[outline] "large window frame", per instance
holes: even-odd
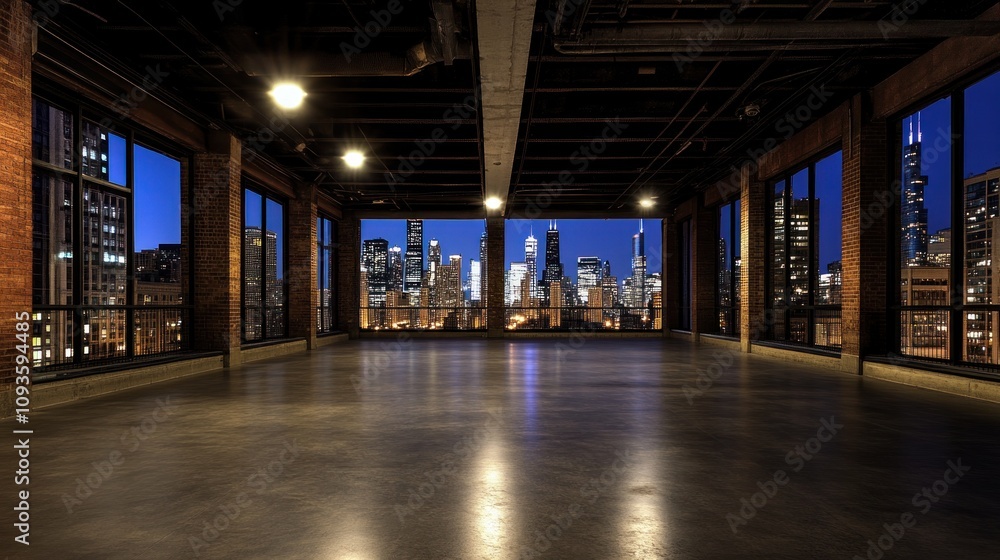
[[[773,177],[767,183],[767,221],[765,275],[765,306],[773,318],[768,324],[763,336],[766,341],[840,353],[840,344],[823,344],[817,340],[817,327],[822,320],[829,330],[840,332],[842,305],[818,304],[817,299],[822,272],[819,257],[819,242],[820,234],[816,200],[816,167],[819,162],[837,154],[839,148],[826,151],[813,158],[808,164],[791,169]],[[797,191],[795,180],[804,174],[807,181],[807,218],[808,222],[805,279],[793,278],[791,262],[793,251],[793,197]],[[796,286],[806,285],[804,301],[792,301]],[[776,204],[780,186],[783,212],[781,223],[776,220]],[[777,255],[782,255],[783,265],[780,273],[775,271]],[[776,229],[780,226],[782,243],[776,243]]]
[[[241,228],[241,339],[243,343],[254,343],[287,338],[289,325],[288,308],[288,281],[287,276],[288,256],[288,200],[243,175],[242,179]],[[260,253],[261,271],[259,285],[260,309],[259,336],[248,337],[248,312],[252,308],[248,307],[247,272],[247,249],[246,236],[247,195],[248,191],[260,197],[260,224],[261,236]],[[276,285],[281,285],[281,304],[282,320],[279,328],[275,328],[269,319],[269,302],[268,291],[274,286],[268,280],[266,253],[267,248],[266,236],[270,228],[268,224],[268,203],[277,204],[281,210],[281,232],[274,232],[281,238],[276,241],[276,252],[280,251],[283,257],[281,264],[276,263],[275,273],[279,280]]]
[[[33,254],[32,300],[34,381],[44,381],[74,375],[73,371],[85,366],[125,363],[144,358],[186,351],[190,345],[191,306],[185,304],[168,306],[146,305],[136,301],[135,216],[135,147],[140,146],[181,161],[188,156],[158,139],[83,103],[75,103],[45,91],[33,91],[32,114],[34,120],[37,103],[66,114],[73,122],[64,130],[71,145],[70,154],[61,165],[34,157],[41,141],[51,136],[33,128],[33,229],[32,237],[38,253],[39,212],[48,207],[35,198],[42,181],[51,181],[68,195],[64,204],[69,214],[61,225],[71,231],[68,254],[58,256],[69,261],[62,291],[68,301],[46,301],[44,287],[38,286],[39,276],[50,270],[52,255]],[[107,136],[116,135],[124,147],[124,180],[118,184],[110,174],[110,147],[108,154],[108,179],[94,176],[93,158],[83,158],[85,126]],[[175,340],[152,344],[148,340],[137,346],[138,325],[171,332]],[[101,197],[95,212],[88,212],[92,196]],[[102,253],[99,267],[84,256]],[[113,297],[101,292],[106,284],[116,286]],[[181,263],[189,283],[191,279],[189,263]],[[95,242],[93,232],[108,233]],[[173,323],[171,329],[162,328],[165,321]],[[111,227],[125,228],[125,236]],[[56,225],[43,220],[50,228]],[[89,287],[98,282],[99,288]]]
[[[728,217],[729,236],[725,254],[720,253],[717,262],[716,287],[716,315],[719,320],[718,333],[723,336],[735,338],[740,338],[740,268],[736,263],[741,260],[741,201],[737,199],[718,206],[718,226],[717,239],[721,241],[726,239],[723,235],[723,227],[724,219]],[[726,260],[730,265],[728,271],[723,267]]]
[[[903,305],[903,239],[901,210],[905,195],[903,188],[899,188],[896,196],[897,211],[892,212],[890,240],[893,251],[890,269],[890,332],[896,333],[891,338],[890,350],[893,355],[915,365],[940,365],[952,368],[973,369],[995,375],[1000,373],[1000,364],[967,359],[968,343],[966,336],[967,321],[980,320],[992,321],[992,317],[1000,313],[1000,304],[967,303],[965,233],[968,225],[966,190],[966,127],[967,119],[966,100],[969,90],[1000,73],[1000,69],[994,68],[973,74],[951,88],[913,104],[893,117],[891,148],[895,185],[903,185],[903,122],[911,116],[944,100],[950,100],[950,191],[951,213],[950,265],[943,268],[948,271],[948,300],[942,305]],[[905,353],[903,342],[907,325],[907,315],[924,317],[947,327],[944,357],[922,356]]]
[[[323,334],[334,332],[338,322],[336,285],[338,274],[338,254],[339,248],[337,226],[337,221],[321,212],[317,218],[317,235],[316,239],[317,257],[317,276],[316,280],[317,292],[317,334]],[[324,286],[328,286],[329,292],[324,299]]]

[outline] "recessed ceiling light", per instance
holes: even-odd
[[[496,196],[487,198],[484,202],[485,206],[490,209],[495,210],[501,207],[502,201]]]
[[[349,167],[355,169],[360,168],[363,164],[365,157],[360,151],[355,150],[351,150],[346,153],[343,157],[343,159]]]
[[[654,206],[655,205],[655,201],[650,198],[645,198],[640,200],[640,205],[644,208],[650,208]]]
[[[276,85],[270,92],[271,96],[280,107],[287,109],[294,109],[300,106],[306,94],[299,85],[291,83],[282,83]]]

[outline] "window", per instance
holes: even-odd
[[[287,336],[286,303],[284,275],[285,236],[284,229],[284,205],[257,188],[247,186],[244,191],[243,288],[243,340],[250,342]]]
[[[719,227],[717,297],[717,306],[719,322],[719,333],[728,336],[740,336],[740,299],[741,231],[740,200],[730,203],[719,208]]]
[[[336,223],[330,219],[320,216],[317,221],[317,333],[327,333],[333,331],[336,323],[336,299],[333,292],[336,280],[337,245],[336,240]]]
[[[841,347],[840,301],[841,285],[842,205],[842,155],[838,152],[775,181],[771,190],[768,249],[771,256],[768,262],[768,295],[766,302],[775,319],[768,329],[767,336],[770,340],[833,349]]]
[[[577,219],[559,220],[519,220],[506,221],[505,305],[507,330],[652,330],[661,328],[661,220],[622,219],[600,220]],[[646,229],[657,233],[647,237]]]
[[[135,245],[144,243],[147,234],[167,236],[175,249],[170,266],[180,275],[180,162],[134,144],[130,138],[94,123],[81,108],[71,111],[34,97],[32,103],[33,169],[33,360],[38,381],[53,377],[57,369],[183,350],[188,342],[182,330],[187,309],[180,307],[179,291],[165,288],[148,294],[141,289],[146,251],[135,252]],[[152,302],[179,306],[167,314],[142,308]],[[139,233],[132,227],[135,222],[140,225]],[[165,167],[156,161],[169,161]]]
[[[952,214],[953,190],[951,138],[946,131],[951,129],[952,101],[950,97],[936,102],[904,118],[901,123],[900,208],[900,284],[901,324],[900,351],[903,355],[920,359],[947,360],[951,358],[951,314],[948,308],[952,298]],[[969,222],[976,231],[981,215],[973,213]],[[970,198],[969,203],[974,206],[976,202]]]
[[[486,247],[485,226],[483,220],[364,220],[361,225],[362,249],[360,268],[360,323],[362,329],[453,330],[480,330],[486,328]]]

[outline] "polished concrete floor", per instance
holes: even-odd
[[[707,559],[998,558],[1000,542],[1000,406],[976,401],[672,341],[647,340],[507,341],[463,340],[368,341],[351,343],[35,412],[31,445],[31,547],[13,546],[8,528],[1,549],[12,558],[67,559],[295,558],[312,559]]]

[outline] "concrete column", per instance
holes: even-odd
[[[718,319],[715,312],[716,305],[718,246],[718,216],[715,208],[706,208],[702,197],[698,198],[696,210],[692,220],[692,282],[691,288],[692,318],[692,336],[696,342],[702,333],[715,333],[718,329]]]
[[[887,125],[885,121],[873,120],[871,102],[868,94],[859,94],[851,102],[851,120],[843,123],[843,248],[842,327],[843,343],[841,360],[843,371],[860,374],[863,357],[868,353],[886,353],[887,322],[886,309],[888,282],[888,242],[890,215],[899,209],[892,202],[896,197],[890,178]]]
[[[741,350],[746,353],[752,352],[752,342],[760,339],[766,326],[764,319],[765,301],[765,269],[767,257],[766,252],[766,184],[758,179],[755,173],[751,174],[751,166],[743,166],[741,174],[741,214],[740,218],[741,238],[740,327]]]
[[[0,4],[0,99],[3,109],[0,113],[0,190],[0,252],[0,279],[4,292],[0,300],[0,418],[14,414],[14,391],[19,341],[14,337],[24,331],[17,330],[20,314],[31,313],[32,275],[32,201],[31,73],[30,8],[26,2],[13,1]]]
[[[348,333],[351,339],[358,338],[360,331],[360,262],[361,254],[360,219],[353,213],[345,213],[337,223],[339,247],[338,254],[338,274],[335,294],[337,299],[338,311],[338,330]]]
[[[487,242],[487,287],[488,291],[487,304],[487,337],[492,338],[502,338],[504,334],[505,313],[504,304],[504,287],[505,281],[504,268],[505,256],[504,252],[505,234],[505,223],[503,217],[490,217],[486,219]]]
[[[317,190],[315,185],[300,184],[296,186],[294,199],[289,202],[288,215],[288,268],[287,272],[289,336],[296,338],[305,338],[309,349],[315,348],[316,338],[319,295],[317,280],[318,257],[317,252]]]
[[[192,222],[186,222],[182,226],[182,246],[188,246],[193,253],[192,268],[195,287],[189,302],[195,307],[192,316],[192,348],[198,350],[223,351],[225,365],[229,367],[240,364],[241,327],[242,323],[241,297],[242,279],[241,259],[243,242],[242,221],[241,142],[231,134],[217,133],[209,141],[210,152],[195,154],[193,160],[192,193],[182,192],[183,217]]]

